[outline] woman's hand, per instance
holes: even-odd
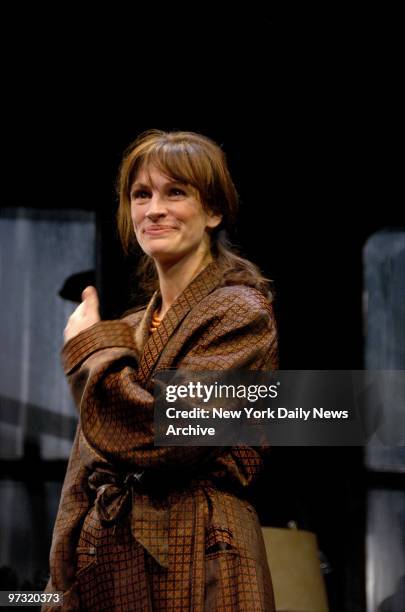
[[[65,343],[80,332],[91,326],[100,320],[99,309],[99,302],[96,288],[93,286],[87,286],[82,293],[82,302],[75,310],[69,318],[66,326],[64,330],[64,339]]]

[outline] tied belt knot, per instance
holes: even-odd
[[[106,469],[101,469],[93,472],[89,477],[88,482],[91,489],[96,491],[96,495],[95,506],[98,517],[103,524],[108,525],[116,524],[124,514],[128,513],[132,505],[132,496],[134,488],[140,492],[144,492],[143,479],[144,471],[136,472],[121,473]]]

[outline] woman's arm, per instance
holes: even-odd
[[[151,468],[178,466],[189,466],[225,450],[211,447],[154,447],[154,398],[151,388],[146,388],[138,381],[137,370],[139,357],[132,328],[123,320],[115,321],[101,321],[76,336],[65,344],[62,353],[64,368],[76,403],[80,412],[82,429],[86,438],[95,449],[110,459],[127,461],[140,468]],[[225,288],[206,298],[206,316],[197,318],[198,322],[190,332],[188,338],[177,350],[176,367],[186,370],[195,371],[242,369],[271,369],[276,367],[277,336],[275,323],[271,308],[262,300],[247,300],[243,293]],[[225,291],[227,299],[222,299]]]

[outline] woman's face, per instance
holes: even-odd
[[[143,251],[159,263],[175,263],[183,258],[204,257],[210,249],[210,237],[206,229],[216,227],[221,222],[221,216],[204,210],[200,201],[198,193],[192,186],[177,181],[160,172],[156,167],[152,166],[147,169],[141,168],[135,178],[130,190],[131,208],[131,215],[136,238]]]

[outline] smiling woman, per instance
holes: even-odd
[[[238,198],[221,148],[205,136],[189,132],[164,132],[153,130],[141,135],[125,152],[119,175],[118,229],[125,254],[136,248],[143,253],[140,266],[142,287],[151,296],[144,308],[126,313],[117,321],[99,321],[97,290],[89,286],[83,293],[83,301],[68,321],[62,353],[63,364],[80,416],[56,521],[50,559],[51,577],[47,589],[63,591],[65,610],[197,611],[274,611],[274,599],[261,529],[255,509],[246,501],[246,490],[261,471],[264,447],[154,446],[154,389],[159,386],[153,375],[162,370],[195,371],[241,369],[273,369],[277,367],[277,334],[268,282],[254,264],[236,254],[227,240],[226,230],[235,222]]]
[[[153,258],[158,272],[161,276],[164,268],[180,263],[183,269],[195,270],[212,259],[209,255],[210,251],[210,238],[208,230],[218,226],[222,219],[222,215],[215,215],[212,211],[204,209],[197,190],[190,185],[173,180],[153,166],[139,170],[134,183],[131,188],[131,215],[137,241],[144,253]]]

